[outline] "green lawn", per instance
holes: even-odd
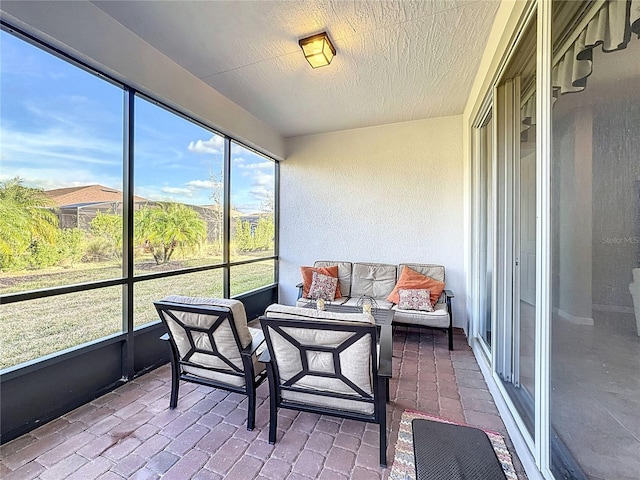
[[[45,270],[25,270],[17,272],[0,272],[0,294],[4,294],[97,281],[113,279],[122,277],[122,263],[118,261],[98,262],[76,263],[71,267],[52,267]],[[151,256],[136,256],[134,267],[134,275],[141,275],[185,268],[218,264],[222,261],[221,257],[203,257],[174,260],[165,265],[156,265]],[[253,257],[242,257],[242,259],[249,259]]]
[[[11,366],[72,347],[122,331],[122,286],[116,286],[3,305],[0,308],[0,369]],[[213,270],[138,282],[134,286],[134,325],[139,326],[158,319],[152,302],[170,294],[213,297],[222,295],[222,270]],[[91,269],[72,269],[65,271],[33,272],[21,275],[19,280],[4,273],[0,278],[2,285],[0,292],[20,291],[120,277],[120,267],[116,265],[101,265]],[[231,267],[231,293],[235,295],[273,283],[274,273],[272,260]]]

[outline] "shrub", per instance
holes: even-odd
[[[86,253],[89,256],[93,255],[102,259],[122,258],[122,234],[123,224],[121,215],[106,214],[99,212],[90,224],[90,233],[95,238],[91,241],[93,254]]]
[[[54,203],[44,194],[43,190],[23,186],[21,178],[16,178],[0,183],[0,269],[5,270],[11,270],[23,268],[32,263],[29,258],[34,250],[42,249],[54,245],[59,231],[57,227],[58,220],[54,210]]]
[[[35,269],[40,269],[55,266],[70,266],[82,260],[85,253],[86,245],[86,235],[84,231],[75,228],[73,229],[65,229],[58,232],[53,243],[39,241],[37,240],[30,245],[28,252],[28,263],[30,268]]]
[[[105,239],[100,237],[94,237],[87,241],[87,243],[84,255],[83,260],[87,262],[110,260],[114,258],[114,247],[112,243]]]

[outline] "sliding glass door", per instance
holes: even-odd
[[[640,178],[640,4],[636,1],[551,1],[532,6],[531,18],[518,28],[512,49],[508,51],[485,102],[493,106],[476,116],[473,166],[474,233],[474,301],[476,315],[473,332],[490,348],[494,378],[541,474],[547,479],[636,480],[640,469],[640,400]]]
[[[477,297],[477,309],[478,321],[477,334],[489,352],[492,344],[492,302],[494,225],[493,220],[493,208],[494,204],[493,193],[493,130],[494,124],[491,109],[487,109],[475,131],[473,176],[474,202],[476,206],[474,213],[474,237],[477,241],[477,245],[474,251],[474,259],[475,271],[473,288]]]
[[[555,2],[553,6],[553,71],[554,103],[552,113],[552,299],[550,381],[551,470],[556,478],[631,480],[640,476],[640,244],[640,56],[640,11],[629,2]]]
[[[535,110],[536,94],[535,60],[536,56],[536,20],[534,16],[529,22],[519,42],[512,59],[507,66],[496,88],[497,123],[496,178],[497,227],[497,319],[496,370],[502,382],[530,435],[534,434],[535,374],[536,254],[536,138],[535,134],[536,114]]]

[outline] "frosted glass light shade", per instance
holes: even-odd
[[[302,49],[306,59],[313,68],[329,65],[336,53],[335,49],[330,40],[326,32],[324,32],[319,34],[299,40],[299,44]]]

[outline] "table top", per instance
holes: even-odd
[[[394,317],[394,311],[390,309],[373,308],[371,313],[375,320],[376,326],[391,325]],[[325,310],[330,312],[343,313],[362,313],[362,308],[353,306],[332,304],[328,302],[325,305]],[[311,302],[304,306],[307,308],[316,308],[315,302]]]

